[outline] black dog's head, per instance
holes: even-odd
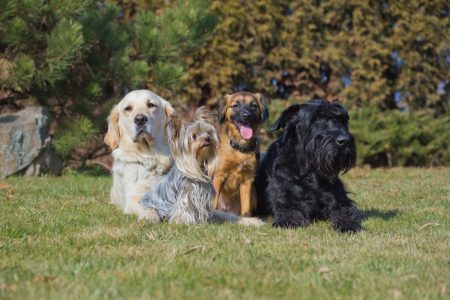
[[[348,129],[349,116],[344,107],[338,103],[321,100],[311,100],[303,104],[291,106],[285,110],[276,122],[272,125],[271,130],[285,128],[280,140],[281,146],[287,142],[292,142],[296,143],[295,151],[300,152],[295,154],[303,157],[307,162],[317,173],[321,177],[330,181],[334,181],[338,176],[340,172],[347,172],[354,164],[356,160],[356,148],[354,139]]]

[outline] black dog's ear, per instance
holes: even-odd
[[[281,115],[270,128],[270,131],[279,130],[277,129],[283,128],[285,127],[287,123],[295,117],[300,109],[301,105],[297,104],[296,104],[289,107],[283,111]]]
[[[218,119],[219,124],[221,124],[225,121],[226,115],[225,116],[226,110],[227,97],[229,97],[229,95],[225,95],[222,99],[219,100]]]
[[[260,117],[262,122],[266,121],[268,119],[269,115],[269,111],[266,105],[263,97],[261,94],[257,93],[258,94],[255,94],[258,101],[257,101],[259,108],[261,112],[261,116]]]

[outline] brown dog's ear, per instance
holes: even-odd
[[[108,130],[104,138],[104,142],[113,150],[117,148],[119,144],[120,138],[120,133],[118,124],[119,120],[119,112],[117,104],[112,110],[108,118]]]
[[[261,113],[261,115],[260,117],[262,122],[266,121],[268,119],[269,115],[269,111],[265,103],[263,96],[259,93],[255,94],[258,101],[257,101],[259,109]]]
[[[226,117],[227,100],[230,95],[225,95],[219,102],[218,116],[218,120],[219,124],[221,124],[225,121]]]

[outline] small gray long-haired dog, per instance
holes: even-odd
[[[216,157],[219,143],[216,131],[213,125],[212,115],[203,107],[196,110],[193,122],[183,122],[175,117],[170,118],[167,129],[169,144],[175,163],[171,169],[152,190],[144,196],[140,203],[145,208],[140,218],[153,223],[157,223],[167,219],[169,223],[188,224],[195,224],[207,222],[221,223],[226,222],[257,226],[263,225],[262,221],[256,218],[242,218],[230,213],[216,211],[212,209],[212,203],[215,193],[211,181],[216,165]]]

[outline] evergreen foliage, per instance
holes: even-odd
[[[434,117],[427,111],[421,111],[406,113],[395,111],[382,112],[375,108],[367,108],[365,109],[356,109],[351,112],[351,119],[350,126],[352,131],[356,138],[359,164],[369,164],[373,166],[427,166],[450,165],[450,120],[449,116]]]
[[[36,98],[40,104],[49,107],[57,124],[55,147],[65,157],[72,147],[105,129],[105,118],[112,105],[128,91],[137,88],[148,88],[168,98],[176,105],[185,107],[206,104],[214,108],[220,96],[239,90],[246,90],[265,93],[266,98],[282,98],[290,101],[272,101],[270,118],[274,118],[291,103],[316,98],[341,101],[352,111],[354,132],[361,142],[359,146],[360,162],[375,165],[426,165],[449,164],[447,139],[450,128],[448,120],[450,93],[450,5],[445,0],[423,1],[331,1],[271,0],[237,1],[200,0],[182,1],[108,0],[104,1],[86,0],[0,0],[0,105],[20,107],[23,99]],[[263,141],[274,136],[264,132]],[[409,112],[400,114],[399,108]]]
[[[431,108],[438,114],[448,113],[450,53],[450,7],[447,0],[428,1],[313,1],[258,0],[254,1],[213,1],[212,8],[222,18],[209,42],[189,61],[189,67],[183,91],[189,95],[188,99],[202,99],[206,101],[233,90],[245,89],[265,92],[273,97],[294,97],[300,101],[318,97],[333,100],[339,99],[351,108],[373,106],[386,110],[399,107],[398,99],[402,98],[401,106],[408,106],[411,110]]]
[[[121,98],[129,90],[140,88],[147,88],[160,93],[167,93],[178,84],[184,71],[184,57],[202,45],[216,23],[216,19],[208,10],[209,4],[207,0],[180,1],[156,14],[150,11],[142,10],[136,13],[133,18],[126,18],[120,6],[110,2],[105,3],[92,0],[54,0],[50,1],[28,0],[0,0],[0,61],[2,69],[0,73],[0,104],[19,105],[19,99],[26,98],[30,95],[37,98],[40,104],[49,106],[57,121],[65,120],[71,126],[59,126],[60,132],[56,133],[55,148],[63,155],[67,155],[75,144],[80,144],[95,133],[94,128],[101,128],[105,126],[105,116],[114,102]]]

